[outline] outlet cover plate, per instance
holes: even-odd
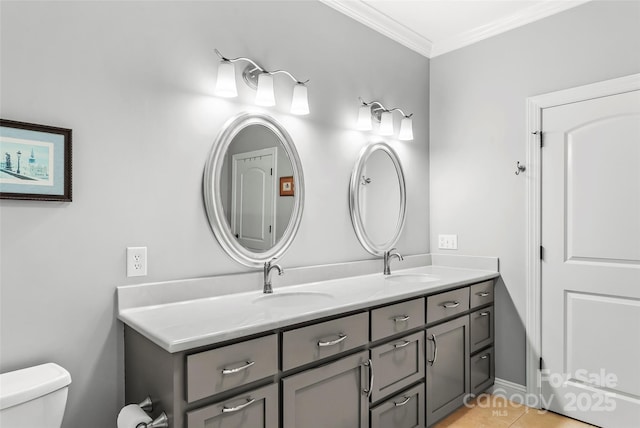
[[[147,247],[127,247],[127,277],[146,276],[147,274]]]

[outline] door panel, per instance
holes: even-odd
[[[637,371],[640,354],[640,90],[544,109],[542,117],[544,144],[542,151],[542,244],[545,250],[542,262],[542,354],[543,360],[542,383],[543,405],[551,410],[604,427],[636,427],[640,417],[640,376]]]
[[[274,172],[276,168],[276,147],[233,155],[232,170],[232,202],[231,207],[232,231],[243,246],[252,250],[267,250],[275,244],[275,204],[274,200],[275,190]]]

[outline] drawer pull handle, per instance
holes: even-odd
[[[228,407],[224,406],[222,410],[222,413],[230,413],[239,411],[247,407],[255,402],[257,400],[254,398],[248,398],[246,403],[244,403],[234,407]]]
[[[479,358],[482,360],[486,359],[488,358],[490,354],[486,354],[481,357]]]
[[[405,396],[403,401],[399,402],[394,402],[394,406],[396,407],[400,407],[406,405],[411,399],[411,397],[407,397]]]
[[[397,323],[401,322],[405,322],[409,320],[410,318],[410,316],[408,315],[400,315],[402,316],[397,316],[393,318],[393,321]]]
[[[482,312],[477,316],[481,317],[488,316],[489,314],[489,312]]]
[[[374,373],[373,364],[371,359],[368,359],[368,361],[364,363],[364,367],[369,367],[369,385],[368,389],[366,389],[362,392],[368,397],[366,398],[370,398],[372,394],[374,383]]]
[[[239,372],[247,369],[255,364],[255,361],[247,361],[246,364],[240,367],[229,369],[226,368],[222,370],[222,374],[225,375],[237,373]]]
[[[435,363],[437,358],[437,346],[436,335],[432,333],[432,337],[427,340],[433,341],[434,345],[434,356],[433,360],[431,360],[427,359],[427,361],[432,367]]]
[[[406,340],[401,343],[398,343],[394,344],[394,348],[398,349],[399,348],[403,348],[410,344],[412,342]]]
[[[479,296],[480,297],[486,297],[490,295],[490,293],[488,292],[479,292],[475,294]]]
[[[454,308],[459,306],[460,304],[460,302],[458,301],[449,301],[451,302],[446,302],[441,305],[445,308]]]
[[[342,333],[338,334],[338,339],[333,340],[329,341],[318,341],[317,345],[320,347],[326,347],[335,345],[340,343],[344,341],[347,337],[347,335],[346,335]]]

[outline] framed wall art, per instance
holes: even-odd
[[[0,198],[5,199],[39,200],[48,201],[61,201],[70,202],[72,198],[72,131],[68,129],[22,122],[0,119]]]
[[[285,177],[280,177],[280,196],[294,196],[294,183],[293,176],[289,176]]]

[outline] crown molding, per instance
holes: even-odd
[[[437,41],[432,50],[431,57],[433,57],[467,46],[491,37],[525,25],[583,4],[591,0],[574,0],[560,1],[548,0],[544,2],[537,4],[506,17],[459,34],[459,35],[442,40]]]
[[[432,41],[420,35],[361,0],[320,0],[321,2],[415,51],[428,58],[434,57],[472,44],[513,29],[586,3],[592,0],[568,0],[562,1],[548,0],[532,6],[514,14],[482,26],[477,27],[444,40]]]
[[[320,0],[321,2],[334,9],[369,27],[391,39],[396,41],[403,45],[428,58],[431,56],[432,42],[428,39],[418,34],[412,30],[360,0]]]

